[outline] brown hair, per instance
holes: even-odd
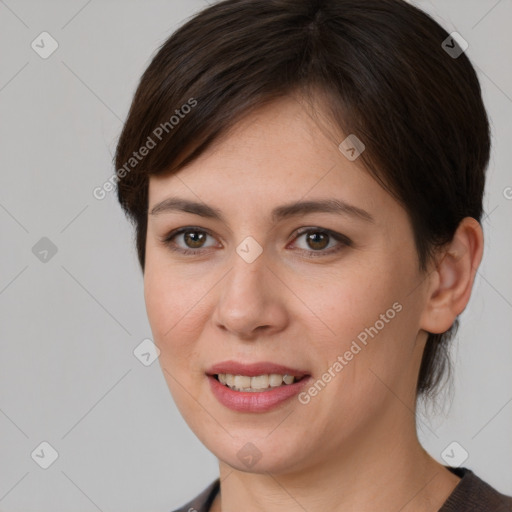
[[[163,43],[141,78],[117,146],[115,160],[118,200],[136,230],[136,244],[139,262],[144,273],[149,175],[175,173],[193,160],[244,116],[266,103],[297,91],[312,98],[318,90],[326,97],[330,116],[345,134],[355,134],[367,147],[360,157],[365,167],[406,209],[412,222],[420,269],[424,272],[438,248],[451,241],[460,222],[466,215],[481,220],[485,177],[490,151],[490,129],[476,73],[465,53],[456,56],[447,52],[441,43],[451,36],[425,12],[401,0],[225,0],[209,6],[189,20]],[[417,392],[431,395],[449,365],[447,348],[458,327],[458,317],[451,328],[443,334],[429,333],[418,378]],[[145,157],[133,156],[140,148]],[[449,47],[460,48],[454,39]]]

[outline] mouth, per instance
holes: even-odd
[[[221,373],[219,374],[214,374],[211,376],[223,385],[234,391],[243,392],[263,392],[280,387],[287,386],[300,381],[308,376],[306,375],[297,376],[286,374],[279,374],[273,373],[254,376]]]
[[[266,412],[286,402],[301,391],[312,376],[307,371],[267,362],[243,364],[232,361],[227,361],[213,366],[206,371],[212,393],[222,405],[239,412]]]
[[[261,362],[246,364],[233,361],[225,361],[211,367],[205,374],[216,379],[217,381],[233,390],[248,392],[262,392],[273,388],[290,385],[300,381],[305,377],[310,376],[303,370],[297,369],[269,362]]]

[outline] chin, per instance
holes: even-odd
[[[295,442],[289,434],[285,439],[277,434],[272,440],[268,435],[271,430],[266,429],[254,436],[254,429],[250,429],[245,435],[241,435],[239,430],[235,432],[230,432],[231,436],[223,430],[220,438],[211,436],[211,431],[206,432],[194,430],[195,434],[205,447],[217,457],[222,462],[239,471],[258,474],[272,473],[277,474],[283,474],[298,469],[302,464],[306,454],[297,449],[301,444],[298,438]],[[303,438],[304,432],[299,434]]]

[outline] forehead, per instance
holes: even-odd
[[[222,210],[232,206],[237,209],[256,210],[294,201],[323,198],[336,198],[366,210],[393,209],[400,214],[401,207],[375,180],[365,169],[360,160],[350,161],[339,149],[339,144],[347,137],[323,115],[321,110],[316,110],[293,97],[286,97],[275,101],[246,116],[195,160],[175,174],[165,174],[150,177],[149,190],[149,210],[168,196],[177,196],[214,205]]]

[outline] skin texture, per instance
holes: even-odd
[[[226,223],[185,212],[164,212],[148,216],[144,286],[147,311],[154,339],[161,352],[159,360],[174,400],[188,425],[219,461],[222,495],[214,502],[213,511],[321,511],[436,511],[460,480],[431,458],[418,443],[415,422],[415,388],[427,332],[445,332],[466,306],[483,249],[483,235],[477,220],[465,218],[452,241],[425,275],[419,272],[411,225],[406,211],[356,161],[350,162],[336,147],[345,137],[316,109],[323,128],[313,120],[309,108],[298,97],[288,96],[262,108],[245,118],[197,160],[174,175],[151,176],[149,191],[149,209],[170,196],[206,203],[222,211]],[[212,395],[205,372],[212,365],[229,359],[245,363],[267,361],[307,370],[316,382],[366,327],[372,326],[397,302],[403,307],[307,405],[293,398],[267,413],[239,413],[226,408]],[[292,201],[337,198],[363,209],[373,216],[373,222],[333,213],[312,213],[274,223],[270,217],[272,208]],[[195,256],[174,252],[162,241],[172,230],[189,226],[209,231],[202,241],[179,234],[173,240],[175,248],[202,250]],[[302,227],[328,229],[346,236],[353,242],[349,247],[331,237],[313,239],[294,233]],[[247,263],[235,250],[248,235],[254,238],[264,251],[253,263]],[[250,470],[236,455],[248,441],[257,447],[262,457]],[[341,250],[331,255],[326,253],[336,246]]]

